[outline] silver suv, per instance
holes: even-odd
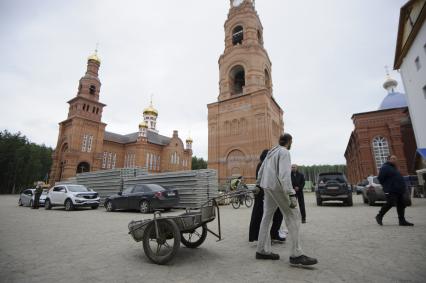
[[[49,210],[54,206],[64,206],[67,211],[72,210],[77,207],[90,207],[93,209],[97,209],[100,203],[100,199],[97,193],[93,191],[88,189],[82,185],[68,184],[70,185],[57,185],[50,189],[46,197],[45,204],[45,209]]]

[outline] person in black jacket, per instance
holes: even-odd
[[[405,220],[405,211],[404,194],[406,189],[404,180],[396,166],[397,158],[394,154],[388,157],[388,161],[380,168],[378,179],[383,188],[385,194],[386,200],[386,204],[383,205],[375,219],[379,225],[383,225],[382,221],[384,216],[386,212],[390,210],[392,206],[396,206],[398,215],[399,223],[400,226],[411,226],[415,225]]]
[[[263,215],[264,193],[261,187],[258,192],[255,196],[251,217],[249,231],[249,242],[257,241],[261,222]],[[283,242],[287,239],[279,236],[279,230],[281,226],[283,218],[281,211],[278,208],[274,214],[273,221],[270,232],[271,234],[271,239],[279,242]],[[259,169],[269,150],[264,149],[260,156],[260,161],[257,166],[256,171],[256,180],[257,178]]]
[[[306,213],[305,208],[304,195],[303,191],[305,184],[305,180],[304,175],[297,170],[297,168],[298,168],[296,164],[292,164],[292,169],[291,178],[293,187],[296,192],[296,197],[297,197],[301,215],[301,219],[302,223],[306,223]]]

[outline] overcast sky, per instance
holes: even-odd
[[[64,0],[0,0],[0,130],[23,133],[33,142],[55,147],[58,135],[58,123],[66,119],[68,111],[67,101],[76,95],[79,79],[84,75],[88,57],[99,43],[101,92],[100,101],[106,104],[102,119],[107,125],[107,131],[123,134],[137,132],[144,108],[148,106],[152,93],[154,106],[159,112],[157,127],[162,135],[171,136],[175,128],[183,140],[190,134],[194,141],[193,147],[194,155],[207,159],[207,104],[217,101],[219,72],[218,59],[224,49],[224,25],[229,8],[229,0],[164,0],[160,1]],[[272,79],[274,96],[284,111],[285,130],[293,135],[292,160],[299,164],[345,164],[344,154],[353,126],[351,119],[353,113],[376,110],[387,92],[381,87],[385,77],[385,65],[393,66],[400,7],[406,0],[313,0],[301,1],[279,0],[257,0],[256,7],[264,28],[264,44],[272,63]],[[392,70],[391,75],[400,83],[399,73]],[[401,82],[397,90],[404,92]]]

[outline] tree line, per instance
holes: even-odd
[[[19,132],[13,134],[5,130],[0,133],[0,194],[18,193],[27,188],[34,186],[34,182],[39,181],[47,181],[49,172],[52,162],[52,148],[30,142],[26,137]]]
[[[195,157],[197,156],[193,156],[192,159],[192,166],[191,168],[192,170],[207,169],[207,161],[205,161],[202,157],[200,158]]]
[[[314,165],[310,166],[298,166],[298,171],[304,174],[305,178],[305,180],[313,182],[314,182],[318,181],[316,179],[319,173],[334,172],[340,172],[346,174],[346,165]]]

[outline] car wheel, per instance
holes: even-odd
[[[316,201],[318,206],[322,206],[322,202],[321,198],[316,198]]]
[[[106,210],[107,212],[111,212],[114,211],[114,207],[112,201],[107,201],[105,205]]]
[[[31,207],[32,209],[33,205],[33,200],[30,200],[29,207]]]
[[[51,203],[49,199],[46,199],[45,202],[45,208],[46,210],[50,210],[52,207]]]
[[[346,206],[353,206],[353,199],[351,194],[347,200],[346,204],[348,205]]]
[[[370,197],[367,199],[368,203],[369,206],[373,206],[375,203],[375,201],[371,198]]]
[[[23,206],[22,200],[19,198],[18,203],[19,206]]]
[[[144,200],[140,202],[140,212],[143,213],[149,213],[150,211],[150,206],[148,201],[146,200]]]
[[[68,211],[74,210],[74,206],[71,200],[69,199],[68,198],[65,202],[65,210]]]

